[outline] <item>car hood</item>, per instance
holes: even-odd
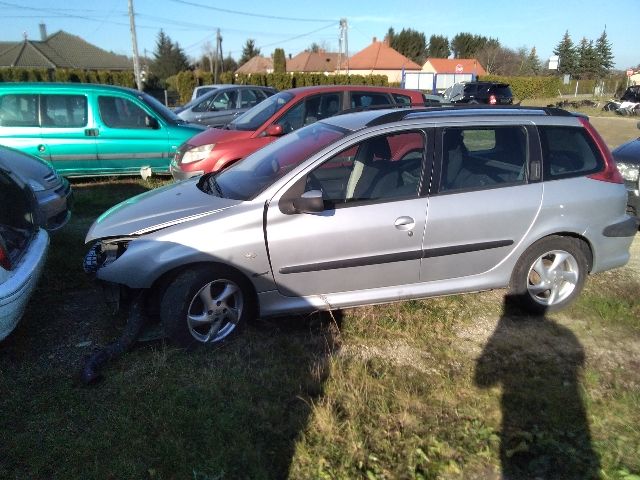
[[[194,146],[199,146],[214,143],[219,143],[228,142],[247,139],[252,137],[254,131],[231,130],[220,128],[208,128],[208,129],[196,135],[187,141],[188,144]]]
[[[636,164],[640,164],[640,138],[633,140],[628,142],[621,145],[612,151],[612,153],[616,161],[620,161],[628,163]]]
[[[101,215],[90,228],[85,239],[85,243],[102,238],[125,236],[136,236],[165,228],[194,219],[217,213],[240,203],[241,201],[222,198],[207,194],[197,188],[197,179],[193,179],[152,190],[131,198],[114,206]]]

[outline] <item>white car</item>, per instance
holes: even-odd
[[[22,180],[9,170],[0,167],[0,205],[4,205],[0,210],[0,340],[5,339],[15,328],[22,316],[31,295],[43,270],[50,238],[45,230],[38,227],[40,214],[32,191]]]

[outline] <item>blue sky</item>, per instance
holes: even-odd
[[[612,45],[616,68],[623,69],[640,64],[640,51],[638,37],[640,30],[640,0],[510,0],[494,0],[483,2],[464,0],[447,1],[417,0],[358,1],[332,0],[284,2],[267,0],[238,2],[205,0],[134,0],[139,53],[152,55],[160,28],[191,57],[200,57],[207,42],[215,46],[215,29],[220,28],[223,39],[223,52],[238,59],[246,39],[253,38],[263,54],[271,54],[276,47],[283,47],[287,54],[295,55],[315,42],[334,51],[338,51],[339,19],[346,18],[349,24],[348,37],[349,54],[353,54],[370,44],[373,37],[383,38],[390,26],[397,32],[404,28],[411,28],[425,33],[427,40],[431,34],[445,35],[450,39],[458,33],[465,32],[498,38],[503,45],[514,49],[535,46],[541,60],[546,60],[567,30],[576,45],[584,37],[595,41],[606,27],[608,38]],[[49,34],[64,30],[104,49],[131,56],[132,52],[127,0],[105,0],[89,2],[85,0],[1,0],[0,41],[14,41],[22,39],[24,34],[35,40],[40,40],[39,23],[45,23]]]

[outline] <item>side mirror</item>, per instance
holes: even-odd
[[[154,117],[147,115],[145,118],[145,123],[148,128],[153,129],[155,130],[160,128],[160,126],[158,120]]]
[[[322,192],[321,190],[313,190],[303,193],[299,198],[293,199],[293,205],[297,213],[318,213],[324,211],[324,202]]]
[[[269,126],[268,126],[265,132],[267,136],[282,136],[284,133],[282,125],[277,124],[273,124]]]

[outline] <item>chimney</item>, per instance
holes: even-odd
[[[46,24],[42,23],[41,23],[39,25],[41,41],[45,41],[47,39],[47,35]]]
[[[377,37],[374,36],[372,40],[372,44],[373,43],[377,42]]]

